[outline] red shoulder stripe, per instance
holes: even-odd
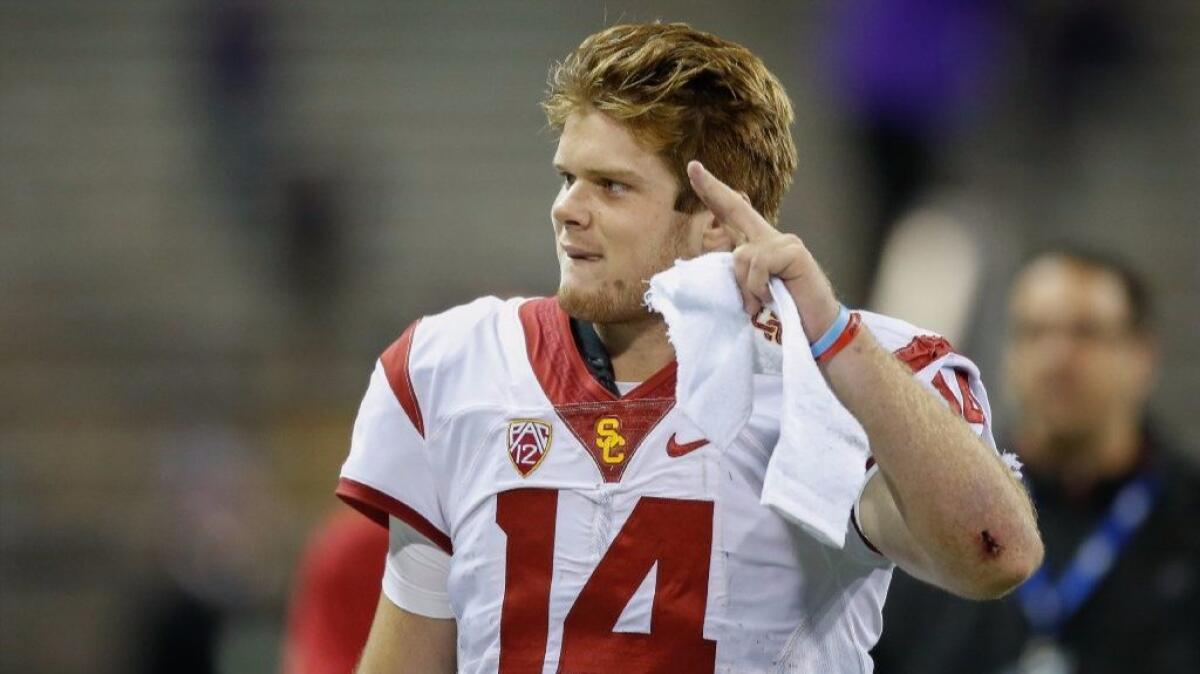
[[[895,351],[895,355],[910,368],[912,372],[919,372],[933,362],[952,352],[953,348],[948,340],[940,336],[926,335],[920,335],[915,337],[905,346]]]
[[[966,373],[960,370],[954,369],[955,381],[962,396],[962,403],[953,392],[943,373],[936,373],[932,379],[931,384],[947,402],[953,411],[971,423],[981,424],[987,422],[982,406],[971,391]],[[909,344],[895,351],[895,355],[915,373],[919,372],[935,361],[951,353],[953,349],[951,345],[945,338],[931,335],[921,335],[913,338]]]
[[[933,386],[946,401],[950,408],[956,415],[963,416],[963,409],[958,399],[948,386],[942,372],[938,372],[934,377],[932,381]]]
[[[421,320],[417,320],[407,328],[404,332],[380,357],[386,377],[397,400],[408,416],[418,434],[424,437],[423,419],[417,398],[409,374],[409,361],[415,329]]]

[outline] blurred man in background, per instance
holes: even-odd
[[[1200,666],[1200,538],[1194,531],[1200,516],[1200,477],[1195,467],[1184,463],[1147,419],[1146,406],[1158,364],[1150,297],[1140,277],[1121,263],[1089,252],[1056,250],[1035,256],[1020,272],[1010,297],[1010,333],[1006,356],[1009,382],[1017,407],[1010,440],[1026,464],[1026,473],[1038,510],[1046,551],[1044,567],[1005,602],[981,604],[962,601],[906,578],[896,578],[886,606],[884,636],[874,653],[881,672],[1020,672],[1052,674],[1071,672],[1198,672]]]

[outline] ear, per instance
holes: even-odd
[[[721,224],[707,209],[705,213],[713,220],[705,229],[704,252],[720,251],[728,252],[745,242],[745,237],[741,233],[732,231]],[[754,206],[747,193],[739,191],[740,195],[747,204]]]
[[[1150,395],[1157,382],[1159,366],[1161,355],[1158,339],[1153,334],[1147,333],[1135,337],[1136,342],[1134,347],[1133,362],[1136,391],[1139,400],[1144,402]]]
[[[737,243],[731,231],[720,223],[712,213],[706,209],[699,214],[703,216],[703,227],[701,237],[701,247],[703,253],[716,252],[730,252],[736,247]]]

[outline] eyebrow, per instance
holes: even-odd
[[[642,176],[633,170],[613,167],[609,168],[599,167],[601,168],[586,169],[578,173],[587,177],[602,177],[615,180],[622,182],[637,183],[642,182]],[[552,166],[558,171],[572,173],[564,167],[555,162]]]

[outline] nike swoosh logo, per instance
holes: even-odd
[[[669,457],[677,458],[687,454],[708,444],[709,440],[702,438],[691,442],[680,444],[676,442],[676,434],[673,433],[669,439],[667,445],[667,453]]]

